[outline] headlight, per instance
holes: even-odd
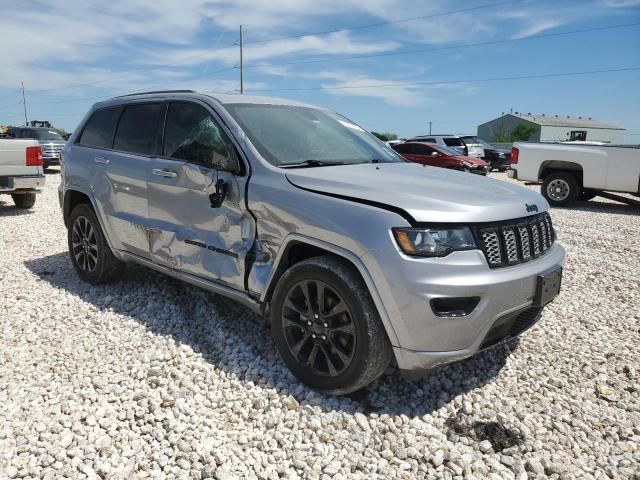
[[[398,244],[404,253],[408,255],[431,257],[442,257],[447,255],[454,251],[476,249],[476,244],[472,232],[468,227],[459,227],[455,228],[393,228],[393,234]]]

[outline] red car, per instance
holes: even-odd
[[[413,162],[436,167],[460,170],[482,175],[486,175],[489,169],[489,164],[483,160],[476,158],[465,156],[452,148],[441,146],[436,146],[431,143],[417,142],[407,142],[401,144],[393,145],[392,148],[407,160]]]

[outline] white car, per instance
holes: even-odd
[[[508,175],[521,181],[540,183],[542,194],[551,205],[559,206],[569,204],[576,200],[588,200],[604,192],[614,192],[627,193],[640,196],[640,145],[615,146],[611,145],[593,145],[582,142],[573,144],[563,143],[552,144],[538,143],[515,143],[512,152],[512,165]]]

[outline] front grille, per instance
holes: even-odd
[[[480,346],[478,350],[484,350],[497,344],[505,342],[518,336],[537,322],[541,316],[542,308],[538,307],[531,307],[524,310],[506,315],[497,320],[491,328]]]
[[[64,150],[64,145],[60,144],[42,144],[41,146],[43,154],[44,155],[51,155],[58,156],[56,155]]]
[[[491,268],[495,268],[513,265],[529,261],[546,253],[556,240],[550,217],[547,212],[537,215],[498,224],[478,227],[475,231],[480,246]]]

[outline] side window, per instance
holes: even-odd
[[[433,144],[437,143],[435,139],[433,138],[426,138],[421,141],[423,141],[429,143],[435,143]]]
[[[86,146],[102,148],[111,148],[115,129],[117,121],[120,115],[121,108],[119,107],[98,110],[91,116],[83,130],[78,141],[79,144]]]
[[[131,153],[147,155],[152,155],[156,153],[156,144],[158,129],[158,119],[164,104],[156,103],[149,104],[134,104],[126,106],[118,124],[114,144],[114,149]]]
[[[443,140],[445,144],[446,145],[450,147],[459,146],[464,146],[463,142],[458,138],[454,138],[452,137],[450,138],[444,138]]]
[[[229,138],[205,108],[195,103],[177,102],[169,105],[166,119],[162,156],[208,165],[218,170],[237,171],[238,163],[234,148]]]
[[[423,145],[416,145],[414,146],[415,150],[415,153],[421,155],[430,155],[433,151],[433,149]]]
[[[392,148],[399,153],[403,154],[407,154],[411,152],[411,145],[407,144],[400,144],[398,145],[394,145]]]

